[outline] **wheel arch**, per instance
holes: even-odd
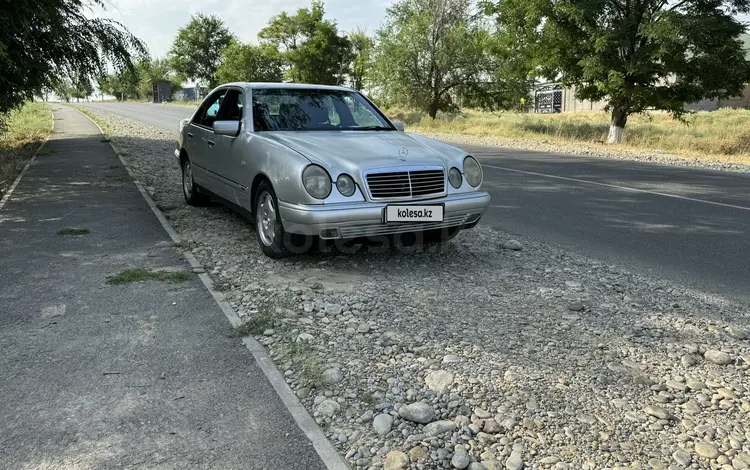
[[[250,191],[251,203],[251,214],[255,217],[257,191],[262,182],[267,182],[275,192],[275,190],[272,183],[270,178],[264,173],[260,172],[255,176],[251,185]]]

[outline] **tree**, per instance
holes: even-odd
[[[283,61],[277,49],[271,45],[266,44],[259,46],[234,42],[224,51],[221,67],[217,69],[217,76],[222,83],[241,81],[258,82],[281,82],[283,78]]]
[[[70,79],[66,78],[56,80],[54,84],[51,87],[57,97],[65,102],[69,102],[75,92],[74,87]]]
[[[310,9],[300,7],[295,15],[290,16],[285,12],[271,19],[268,25],[258,34],[264,43],[274,46],[280,51],[280,55],[286,64],[288,77],[295,82],[338,85],[342,84],[347,73],[351,57],[351,46],[347,37],[339,35],[335,21],[323,20],[324,10],[321,2],[313,2]]]
[[[373,39],[366,34],[364,30],[358,30],[348,35],[352,46],[352,63],[350,67],[350,76],[352,87],[358,90],[363,89],[365,85],[372,66],[372,56],[374,45]]]
[[[199,13],[192,16],[190,22],[184,27],[179,29],[177,35],[169,52],[170,60],[173,69],[179,74],[191,79],[199,81],[201,85],[208,85],[211,89],[217,85],[216,72],[220,64],[223,51],[232,42],[233,37],[223,21],[215,15],[207,15]]]
[[[683,118],[686,103],[712,98],[723,98],[738,95],[750,79],[750,65],[746,59],[740,38],[745,28],[732,14],[750,12],[750,0],[503,0],[489,7],[502,26],[513,33],[524,49],[529,50],[542,76],[574,86],[578,99],[605,100],[612,119],[607,143],[619,143],[629,116],[652,109],[664,110],[676,118]]]
[[[41,92],[44,87],[50,88],[66,77],[91,77],[104,73],[109,63],[119,70],[131,67],[138,58],[147,54],[145,45],[120,24],[112,20],[100,18],[87,18],[87,11],[92,5],[105,6],[102,0],[15,0],[0,3],[0,17],[4,19],[0,32],[0,116]]]
[[[469,0],[402,0],[387,9],[384,26],[377,31],[377,45],[374,68],[377,81],[387,102],[398,102],[426,110],[434,120],[438,112],[456,109],[451,93],[460,87],[467,88],[476,87],[489,80],[487,71],[488,56],[485,52],[488,34],[469,13]]]
[[[93,93],[93,88],[91,82],[89,78],[85,76],[77,76],[73,78],[72,87],[72,97],[76,98],[77,102],[88,97]]]

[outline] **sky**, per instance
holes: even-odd
[[[166,55],[179,28],[188,23],[192,14],[198,13],[215,14],[224,20],[230,30],[244,42],[257,42],[257,33],[268,24],[270,19],[283,11],[294,13],[299,8],[311,6],[310,0],[142,0],[105,0],[106,10],[98,8],[91,12],[95,16],[111,18],[125,25],[131,33],[145,41],[153,58],[162,57]],[[384,17],[386,8],[395,0],[365,0],[360,2],[348,0],[327,0],[324,5],[327,19],[336,20],[340,30],[348,32],[361,27],[371,34],[379,27]]]

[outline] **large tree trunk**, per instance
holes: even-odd
[[[439,107],[439,99],[435,99],[430,103],[428,111],[430,117],[434,120],[436,117]]]
[[[607,140],[607,144],[618,144],[621,142],[628,116],[627,112],[623,109],[618,107],[612,108],[611,118],[611,122]]]

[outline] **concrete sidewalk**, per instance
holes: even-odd
[[[55,133],[0,212],[0,468],[92,468],[321,469],[326,468],[240,339],[234,337],[229,322],[163,230],[108,143],[103,142],[94,123],[73,109],[55,104]],[[134,268],[168,269],[190,274],[187,282],[150,281],[110,286],[106,277]],[[68,236],[56,234],[63,228],[87,229],[87,234]]]

